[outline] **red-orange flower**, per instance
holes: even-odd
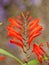
[[[46,51],[41,47],[36,44],[33,44],[33,48],[32,53],[33,51],[36,55],[40,63],[42,64],[42,58],[44,58],[44,55],[47,55]]]

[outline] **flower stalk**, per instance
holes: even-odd
[[[10,53],[5,50],[0,48],[0,53],[2,54],[10,57],[13,58],[22,65],[24,64],[22,61]]]

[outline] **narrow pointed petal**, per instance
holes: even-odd
[[[11,24],[12,24],[18,28],[18,29],[22,30],[22,28],[14,19],[10,18],[9,17],[9,22],[11,22]]]
[[[29,38],[34,35],[34,33],[38,32],[42,30],[42,26],[38,26],[30,33]]]
[[[41,56],[44,57],[44,53],[43,52],[37,44],[36,43],[36,48]]]
[[[11,32],[8,32],[8,36],[12,36],[12,37],[17,39],[21,41],[23,44],[23,40],[22,37],[19,36],[13,32],[9,31]]]
[[[19,43],[21,42],[17,42],[14,40],[10,40],[11,43],[17,45],[23,49],[24,49],[23,44]]]
[[[33,44],[33,50],[37,57],[37,58],[42,65],[42,58],[40,53],[39,52],[40,49],[37,44]],[[39,48],[39,49],[38,50],[38,48]]]
[[[27,21],[30,22],[32,20],[32,16],[29,16]]]
[[[28,43],[29,47],[32,41],[33,41],[35,37],[39,36],[41,33],[39,32],[35,34],[28,39]]]
[[[19,33],[21,32],[16,31],[16,30],[9,26],[7,27],[8,31],[11,31],[15,33],[19,36],[23,36]]]
[[[42,60],[38,55],[38,59],[41,65],[42,65]]]
[[[29,23],[29,26],[32,26],[34,24],[35,26],[38,22],[39,24],[39,19],[37,17],[35,20],[31,20],[33,21]]]
[[[18,20],[20,19],[15,19],[15,20],[18,24],[23,25],[22,21]]]
[[[34,25],[34,24],[28,28],[28,31],[29,33],[38,26],[38,24]]]
[[[46,52],[41,46],[40,48],[44,53],[45,55],[46,53]]]
[[[34,51],[34,53],[40,57],[40,55],[35,46]]]

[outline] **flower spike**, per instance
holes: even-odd
[[[39,19],[37,18],[33,20],[32,21],[32,17],[28,11],[25,15],[22,11],[22,15],[21,16],[17,16],[17,18],[11,19],[13,18],[9,18],[9,22],[11,23],[7,28],[8,32],[8,36],[9,36],[13,37],[11,38],[15,40],[10,40],[10,42],[15,44],[22,48],[23,47],[29,46],[27,48],[29,49],[32,41],[36,38],[35,37],[39,36],[41,34],[42,26],[39,25],[38,22],[39,24]],[[16,27],[16,30],[13,28]],[[23,19],[22,20],[22,18],[23,18]]]

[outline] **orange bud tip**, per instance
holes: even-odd
[[[4,60],[6,58],[4,56],[0,56],[0,61]]]

